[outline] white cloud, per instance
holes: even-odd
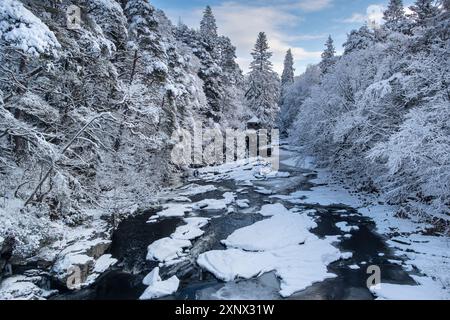
[[[248,72],[251,59],[251,52],[256,41],[257,36],[260,31],[266,32],[269,42],[270,49],[273,53],[272,61],[274,66],[274,70],[280,73],[282,72],[284,57],[287,50],[291,48],[295,56],[298,72],[303,71],[305,67],[305,59],[309,62],[318,60],[320,56],[320,52],[309,52],[303,48],[294,46],[293,43],[301,39],[302,35],[296,36],[291,36],[282,29],[296,26],[302,19],[297,15],[286,10],[281,6],[254,6],[246,5],[235,2],[226,2],[212,7],[219,29],[219,33],[228,36],[237,48],[237,60],[244,72]],[[168,12],[171,17],[177,17],[177,14],[182,16],[183,22],[192,27],[197,28],[202,15],[202,9],[183,12]],[[309,35],[309,39],[315,39],[323,35]],[[305,4],[313,1],[300,1]],[[328,1],[318,0],[323,3]],[[304,38],[308,38],[307,34]]]
[[[332,0],[301,0],[295,5],[299,8],[305,11],[310,12],[315,11],[319,11],[328,7],[332,4]]]
[[[353,13],[351,17],[341,20],[339,21],[343,23],[358,24],[362,24],[367,23],[372,24],[379,25],[383,23],[383,13],[385,9],[383,5],[377,4],[372,4],[367,7],[366,12],[365,14],[357,13]]]
[[[341,22],[346,23],[352,23],[350,24],[359,23],[365,23],[367,20],[367,16],[363,14],[357,13],[353,13],[351,17],[341,20]]]

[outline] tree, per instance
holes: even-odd
[[[329,36],[325,44],[325,49],[321,56],[322,60],[320,64],[320,67],[322,71],[323,74],[328,73],[335,62],[335,55],[336,51],[334,45],[333,39]]]
[[[354,51],[364,49],[368,47],[374,43],[375,37],[374,32],[366,26],[362,26],[359,30],[352,30],[348,36],[347,41],[343,44],[344,50],[344,54],[348,54]]]
[[[290,84],[294,83],[294,72],[295,70],[293,66],[294,64],[293,56],[291,50],[292,49],[289,49],[286,54],[284,62],[284,67],[281,79],[281,83],[283,87]]]
[[[201,19],[200,26],[200,33],[204,39],[208,44],[213,45],[217,39],[218,34],[217,33],[217,28],[216,21],[211,8],[210,6],[207,6],[204,11],[202,21]]]
[[[384,13],[383,19],[386,21],[385,25],[388,29],[393,30],[399,30],[401,26],[405,19],[405,15],[404,8],[402,0],[390,0],[387,10]]]
[[[448,12],[450,11],[450,0],[443,0],[442,3],[443,8]]]
[[[434,1],[432,0],[416,0],[415,4],[409,8],[413,11],[412,15],[418,25],[424,25],[429,19],[438,15],[439,13],[439,9],[438,7],[434,5]]]
[[[253,59],[250,66],[251,71],[250,72],[247,79],[247,91],[245,95],[249,109],[256,115],[263,124],[270,128],[274,126],[279,108],[278,105],[280,93],[280,82],[277,74],[273,71],[270,59],[273,54],[269,51],[269,47],[266,35],[264,32],[259,32],[255,46],[252,53]]]

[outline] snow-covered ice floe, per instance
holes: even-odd
[[[191,212],[192,210],[192,205],[190,204],[174,203],[170,203],[163,206],[163,210],[157,213],[158,218],[159,217],[182,217],[187,213]]]
[[[338,186],[320,186],[314,187],[309,191],[298,191],[291,193],[287,200],[293,203],[297,204],[304,203],[313,204],[317,204],[325,206],[336,204],[341,204],[353,207],[360,207],[362,203],[356,196],[351,194],[348,190],[342,187]]]
[[[316,237],[308,230],[317,226],[315,222],[309,217],[305,215],[291,214],[278,214],[268,219],[257,222],[255,224],[236,230],[226,239],[221,241],[225,246],[251,251],[262,251],[283,248],[287,246],[300,244],[305,242],[309,238]]]
[[[223,199],[205,199],[193,204],[192,207],[195,210],[203,209],[204,210],[224,210],[226,209],[228,205],[232,204],[235,200],[235,194],[230,192],[227,192],[223,194]]]
[[[308,230],[316,226],[315,222],[306,215],[287,213],[281,213],[247,227],[238,229],[222,242],[229,248],[225,250],[217,250],[206,252],[200,255],[197,262],[201,267],[211,272],[218,278],[224,281],[230,281],[240,278],[249,279],[273,270],[280,279],[280,293],[284,298],[304,289],[316,282],[336,276],[328,272],[327,265],[342,258],[342,253],[331,244],[338,241],[336,237],[328,237],[320,239]]]
[[[208,179],[211,181],[217,181],[230,179],[241,183],[239,185],[252,186],[251,181],[278,178],[286,178],[290,176],[290,172],[283,172],[276,170],[272,170],[272,164],[262,158],[250,158],[227,163],[217,166],[200,169],[200,172],[204,175],[204,179]]]
[[[168,237],[157,240],[148,246],[147,260],[158,261],[167,265],[173,264],[173,262],[176,262],[187,255],[186,249],[190,248],[192,245],[191,241],[203,235],[204,231],[200,229],[209,223],[209,218],[195,217],[191,217],[182,219],[186,224],[176,228],[175,232]]]
[[[259,213],[263,216],[272,216],[280,214],[285,214],[289,213],[289,210],[281,204],[279,203],[274,203],[276,204],[271,204],[263,205]]]
[[[179,279],[175,276],[163,281],[159,275],[159,268],[155,267],[143,280],[143,284],[147,285],[148,287],[140,297],[139,300],[148,300],[155,299],[170,295],[177,291],[179,286]]]
[[[178,193],[182,196],[192,196],[209,192],[217,190],[217,188],[213,185],[203,185],[191,184],[182,188],[180,193]]]
[[[157,240],[148,246],[147,260],[165,262],[184,256],[183,249],[191,247],[192,243],[188,240],[183,240],[175,239],[168,237]]]
[[[419,285],[402,285],[386,283],[380,283],[379,285],[370,287],[370,291],[381,300],[450,300],[450,293],[444,289],[442,285],[428,277],[420,277],[411,275],[418,284]]]
[[[208,218],[194,217],[186,218],[182,220],[188,224],[177,227],[175,231],[171,236],[173,239],[186,240],[192,240],[197,238],[203,235],[204,231],[199,228],[201,228],[208,224],[209,220]]]

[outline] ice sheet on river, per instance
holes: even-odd
[[[227,239],[222,241],[229,249],[223,250],[216,250],[207,252],[200,255],[197,262],[201,267],[211,272],[218,278],[225,281],[230,281],[240,278],[249,279],[273,270],[280,279],[280,293],[284,298],[296,292],[304,289],[314,283],[329,278],[336,276],[328,272],[327,265],[341,258],[341,252],[331,244],[338,241],[336,237],[328,237],[324,239],[320,239],[308,230],[316,226],[315,222],[305,214],[282,213],[244,228],[239,229],[232,233]]]
[[[249,251],[259,251],[274,250],[303,243],[310,238],[317,238],[308,230],[317,226],[315,222],[309,216],[296,214],[285,213],[276,215],[268,219],[257,222],[254,224],[234,231],[226,240],[220,241],[228,247],[238,248]]]
[[[427,277],[420,277],[411,275],[418,284],[419,285],[402,285],[386,283],[381,283],[377,286],[370,287],[370,291],[377,296],[379,300],[446,300],[450,299],[450,293],[443,288],[440,284]]]
[[[159,269],[160,268],[156,267],[145,277],[143,283],[149,286],[147,288],[144,292],[140,297],[139,300],[146,300],[155,299],[170,295],[178,290],[180,280],[175,276],[163,281],[159,275]]]
[[[276,204],[271,204],[263,205],[259,213],[263,216],[272,216],[280,214],[285,214],[289,213],[289,210],[281,204],[279,203],[274,203]]]
[[[197,261],[200,266],[214,274],[216,277],[224,281],[231,281],[240,278],[249,279],[273,270],[280,279],[280,293],[283,297],[287,297],[306,288],[316,282],[335,277],[335,275],[328,272],[327,265],[340,259],[342,253],[330,243],[337,240],[333,237],[324,239],[313,238],[302,245],[292,245],[281,249],[259,252],[246,251],[239,249],[216,250],[207,252],[200,255]]]
[[[185,256],[187,255],[186,249],[190,248],[192,245],[191,241],[203,235],[204,231],[200,229],[209,223],[209,218],[194,217],[182,219],[186,224],[176,228],[175,232],[171,234],[171,236],[157,240],[148,246],[147,260],[156,261],[163,263],[169,264],[173,261]]]

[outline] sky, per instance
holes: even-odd
[[[346,40],[347,35],[352,29],[356,29],[365,24],[368,20],[382,23],[382,13],[389,0],[243,0],[239,1],[227,0],[149,0],[155,7],[164,10],[175,25],[179,20],[193,28],[198,29],[205,5],[210,5],[216,18],[219,34],[228,36],[237,48],[237,61],[245,73],[249,71],[248,67],[251,61],[251,51],[254,46],[257,35],[260,31],[266,32],[273,55],[272,59],[274,70],[281,74],[285,54],[288,49],[292,49],[295,61],[296,75],[301,74],[309,64],[319,63],[326,39],[330,34],[334,40],[338,55],[343,52],[342,45]],[[412,1],[404,1],[406,6]]]

